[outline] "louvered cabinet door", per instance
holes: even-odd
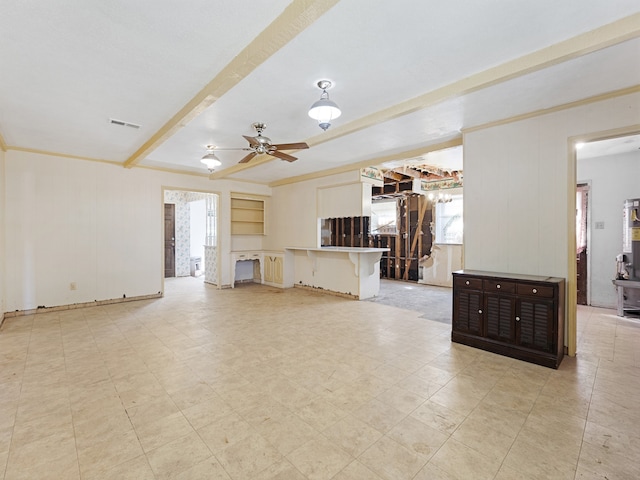
[[[561,278],[469,270],[453,272],[453,316],[451,337],[452,341],[500,354],[554,368],[558,368],[564,354],[564,292],[565,280]]]
[[[520,299],[516,309],[516,344],[525,347],[551,353],[555,351],[557,347],[555,343],[554,334],[555,329],[554,320],[554,303],[550,301]]]
[[[485,333],[486,337],[511,343],[515,341],[515,298],[512,296],[485,294]]]
[[[469,290],[460,290],[455,292],[454,297],[453,329],[457,331],[477,335],[482,335],[482,320],[483,296],[482,292]]]

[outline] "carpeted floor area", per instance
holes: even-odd
[[[378,296],[368,300],[369,301],[414,311],[420,312],[422,318],[450,324],[452,316],[452,289],[447,287],[440,287],[396,280],[381,279],[380,292]]]

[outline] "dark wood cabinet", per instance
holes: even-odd
[[[452,341],[464,344],[553,368],[558,368],[564,354],[564,297],[565,281],[561,278],[462,270],[453,273],[453,304]]]

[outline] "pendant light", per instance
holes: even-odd
[[[318,121],[320,127],[325,131],[330,127],[331,121],[337,118],[341,115],[341,111],[337,104],[329,99],[329,96],[326,90],[330,88],[333,84],[328,80],[322,80],[317,83],[317,85],[322,91],[321,98],[310,107],[308,114],[310,117]]]
[[[215,168],[223,164],[217,157],[214,153],[215,145],[207,145],[208,153],[202,157],[201,162],[206,165],[209,171],[213,172]]]

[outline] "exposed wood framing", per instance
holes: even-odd
[[[419,241],[422,248],[422,237],[423,235],[422,226],[429,201],[423,196],[418,196],[418,206],[419,210],[418,217],[418,221],[413,236],[409,254],[406,259],[405,270],[403,280],[408,280],[409,271],[411,262],[414,257],[415,251]],[[415,260],[418,261],[419,257]]]

